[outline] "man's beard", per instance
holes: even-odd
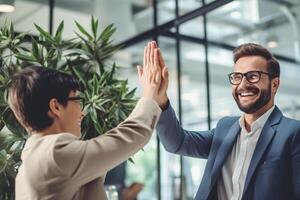
[[[256,95],[260,90],[260,95],[259,97],[254,103],[244,106],[240,103],[238,92],[239,91],[235,91],[233,94],[233,96],[240,110],[248,114],[249,114],[253,113],[257,111],[267,104],[270,101],[271,97],[271,83],[269,83],[268,86],[267,90],[265,89],[263,89],[259,90],[258,88],[253,86],[249,86],[245,88],[245,91],[255,91]]]

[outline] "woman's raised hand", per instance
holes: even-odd
[[[161,85],[162,75],[162,69],[160,65],[160,53],[155,41],[150,41],[147,45],[144,50],[143,67],[139,66],[138,67],[138,74],[140,82],[143,88],[143,97],[149,98],[153,99],[158,102],[159,94],[159,90]]]

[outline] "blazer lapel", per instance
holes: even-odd
[[[237,136],[240,131],[240,126],[238,120],[231,126],[231,127],[227,135],[226,135],[217,152],[215,161],[213,167],[212,172],[210,190],[215,183],[221,171],[223,165],[228,155],[231,151],[233,146],[236,141]]]
[[[243,195],[244,195],[247,189],[255,171],[255,170],[268,146],[274,136],[276,132],[276,128],[274,127],[273,126],[279,123],[280,119],[281,119],[282,115],[281,111],[276,106],[273,111],[263,128],[254,151],[247,174],[244,187]]]

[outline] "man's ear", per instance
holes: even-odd
[[[273,79],[271,83],[272,90],[274,93],[275,95],[278,89],[280,84],[280,80],[279,77],[277,77]]]
[[[61,114],[62,109],[62,105],[56,100],[58,99],[52,98],[49,102],[49,111],[48,113],[50,117],[55,118],[60,116]]]

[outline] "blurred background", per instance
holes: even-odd
[[[191,130],[204,130],[213,128],[219,119],[228,115],[239,115],[240,113],[231,95],[231,88],[226,75],[231,72],[233,67],[232,50],[242,43],[251,42],[259,43],[269,49],[281,63],[281,85],[275,102],[286,115],[293,118],[300,119],[300,89],[299,85],[300,67],[300,0],[147,0],[16,0],[14,4],[15,10],[9,13],[0,12],[0,23],[4,24],[6,20],[13,22],[16,32],[28,31],[28,34],[35,35],[33,22],[53,33],[61,21],[65,22],[64,38],[68,39],[74,36],[75,20],[89,28],[91,15],[99,20],[101,30],[108,24],[114,23],[117,28],[114,38],[115,45],[122,44],[122,49],[111,59],[120,67],[119,76],[128,80],[132,88],[138,87],[136,64],[142,64],[143,50],[148,41],[153,39],[157,40],[169,69],[170,79],[168,94],[172,105],[176,111],[184,128]],[[135,164],[127,162],[125,168],[124,181],[126,186],[136,183],[142,183],[144,187],[138,195],[138,200],[154,200],[193,199],[201,180],[206,162],[200,159],[185,158],[167,153],[159,143],[155,133],[149,144],[133,157]],[[142,91],[138,88],[137,95]]]

